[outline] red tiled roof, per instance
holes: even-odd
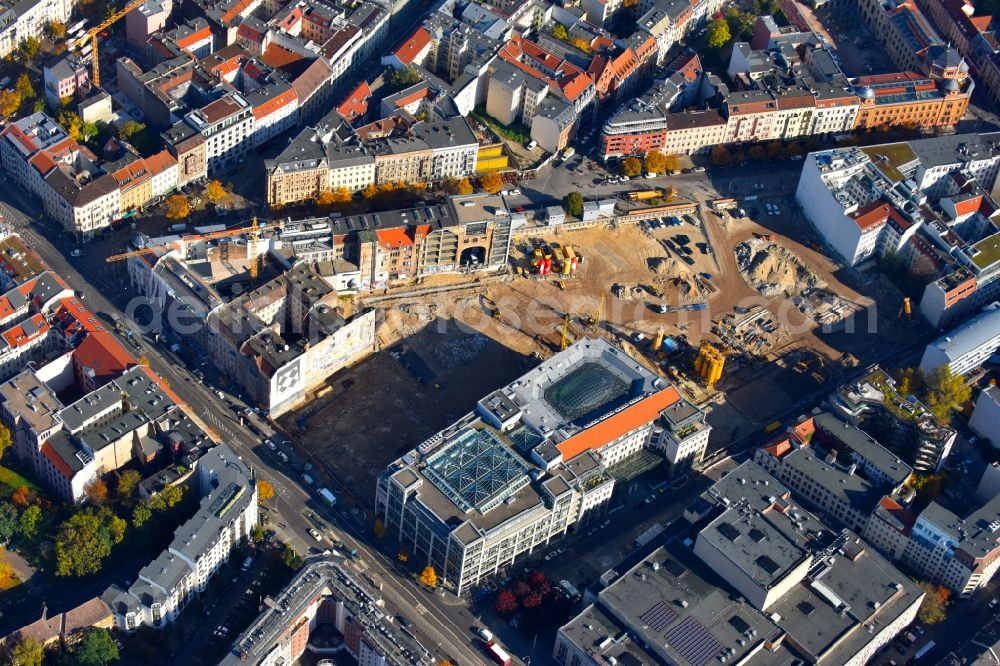
[[[351,121],[367,113],[368,106],[368,102],[372,94],[367,81],[362,81],[348,96],[337,109],[341,116],[347,120]]]
[[[908,536],[916,520],[916,515],[910,510],[905,508],[889,496],[884,496],[879,503],[879,507],[883,509],[902,524],[902,533]]]
[[[93,372],[99,386],[121,375],[124,371],[138,363],[136,359],[126,350],[110,332],[104,331],[96,331],[88,335],[72,354],[75,363],[80,367]]]
[[[974,196],[958,202],[954,202],[955,211],[958,216],[971,214],[979,210],[980,206],[983,201],[983,196]]]
[[[877,200],[852,214],[851,216],[863,233],[885,224],[888,218],[891,205],[881,200]]]
[[[676,389],[672,386],[645,398],[629,407],[618,412],[589,428],[559,443],[557,447],[565,460],[569,460],[588,450],[597,450],[620,437],[654,420],[660,412],[680,400],[680,396]]]
[[[15,348],[23,346],[27,344],[48,332],[50,328],[48,323],[43,315],[38,314],[27,320],[33,324],[34,330],[30,335],[24,327],[26,322],[16,325],[2,332],[3,338],[11,348]]]
[[[416,29],[408,40],[393,53],[399,61],[405,65],[410,65],[421,51],[429,45],[431,40],[431,35],[427,29],[422,26]]]
[[[167,170],[173,166],[177,166],[177,160],[168,150],[164,150],[145,159],[148,172],[152,175],[157,175]]]
[[[64,333],[68,335],[81,331],[90,333],[107,330],[97,317],[88,310],[77,297],[69,297],[61,300],[55,314]]]
[[[791,432],[792,436],[800,443],[807,443],[816,432],[816,428],[814,418],[811,417],[796,425]]]
[[[211,29],[207,26],[176,41],[177,45],[182,48],[189,48],[203,41],[211,38],[212,34]]]
[[[782,435],[779,439],[763,447],[763,449],[774,457],[780,460],[785,455],[793,449],[792,443],[790,437],[787,435]]]
[[[253,109],[255,120],[259,120],[282,109],[295,104],[297,100],[297,96],[294,89],[290,88],[281,94],[274,97]]]
[[[261,56],[261,60],[267,65],[274,68],[280,68],[299,61],[305,57],[300,54],[275,44],[269,44]]]

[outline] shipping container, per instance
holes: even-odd
[[[327,504],[331,506],[335,505],[337,500],[333,493],[326,488],[319,488],[317,492],[324,500]]]

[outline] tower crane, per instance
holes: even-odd
[[[253,259],[250,263],[250,269],[251,277],[256,278],[257,270],[257,260],[253,255],[257,236],[261,230],[255,217],[252,226],[248,227],[242,227],[213,232],[185,236],[184,241],[202,241],[242,235],[249,235],[248,252]],[[133,251],[116,254],[106,257],[105,261],[109,263],[154,253],[172,248],[173,242],[147,246]]]
[[[83,36],[77,39],[74,43],[74,47],[82,47],[89,41],[92,45],[92,73],[91,77],[92,85],[96,88],[100,88],[98,40],[99,34],[118,21],[131,11],[144,4],[145,0],[131,0],[125,7],[115,12],[106,19],[92,28]]]

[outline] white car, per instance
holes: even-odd
[[[276,451],[277,447],[275,443],[269,439],[265,439],[265,445],[272,451]]]
[[[620,177],[620,181],[623,182],[628,182],[630,179],[630,177],[626,175],[624,175]]]
[[[308,531],[309,535],[313,537],[314,539],[318,541],[322,541],[322,537],[318,531],[312,528],[310,528],[306,531]]]
[[[654,179],[658,177],[659,176],[655,173],[649,173],[644,176],[647,179]]]
[[[221,399],[225,399],[225,395],[221,390],[217,390],[216,392],[215,390],[216,395]]]
[[[517,196],[521,195],[521,191],[520,190],[515,188],[515,189],[510,190],[510,195],[513,196]]]

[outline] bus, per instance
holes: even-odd
[[[932,651],[936,646],[934,641],[929,641],[916,652],[913,658],[913,662],[919,660],[926,655]]]
[[[498,645],[495,643],[488,645],[488,651],[492,658],[501,666],[510,666],[512,660],[509,654]]]

